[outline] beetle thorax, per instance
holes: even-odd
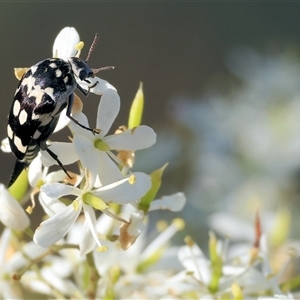
[[[87,64],[86,62],[77,57],[71,57],[69,60],[72,70],[75,76],[84,81],[86,79],[92,77],[94,77],[94,74],[92,70]]]

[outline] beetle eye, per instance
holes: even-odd
[[[79,74],[80,81],[81,80],[83,80],[88,77],[87,74],[87,72],[85,70],[81,70]]]

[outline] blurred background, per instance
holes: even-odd
[[[299,214],[300,144],[300,66],[299,62],[300,30],[299,15],[300,3],[238,2],[159,3],[93,2],[12,2],[0,4],[1,59],[0,88],[2,97],[0,115],[1,113],[0,139],[6,137],[6,121],[15,90],[18,83],[13,72],[13,67],[28,67],[52,55],[52,45],[57,34],[64,26],[74,26],[86,44],[82,55],[83,59],[96,32],[100,35],[99,43],[89,62],[93,68],[114,64],[116,70],[100,73],[101,77],[117,87],[122,103],[121,111],[114,128],[126,123],[131,102],[142,80],[146,102],[143,123],[153,127],[158,134],[158,143],[152,148],[137,154],[136,169],[150,172],[169,161],[160,195],[183,191],[187,195],[188,203],[184,211],[176,214],[162,211],[152,216],[154,220],[176,216],[183,217],[187,223],[186,231],[198,241],[207,240],[207,229],[211,228],[222,234],[230,234],[232,238],[251,240],[254,234],[253,223],[256,210],[260,213],[264,230],[272,235],[277,232],[274,239],[288,236],[299,238],[299,225],[297,219]],[[15,161],[14,155],[0,153],[0,182],[7,183]],[[93,123],[99,99],[92,95],[84,100],[84,111]],[[51,138],[58,141],[61,136],[55,135]]]

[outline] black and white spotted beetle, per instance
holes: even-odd
[[[90,90],[95,84],[92,85],[88,78],[93,78],[98,71],[106,69],[111,69],[114,67],[106,67],[94,70],[89,67],[86,63],[90,56],[97,42],[98,35],[97,33],[91,46],[86,60],[84,61],[77,57],[71,57],[66,61],[59,58],[52,58],[46,59],[34,65],[25,73],[20,81],[16,91],[8,119],[7,133],[11,149],[17,158],[15,166],[8,185],[9,187],[13,184],[24,168],[28,166],[38,154],[40,149],[48,152],[51,157],[55,159],[60,166],[70,178],[69,175],[55,153],[48,148],[46,143],[49,137],[53,132],[57,124],[60,114],[65,107],[67,107],[66,115],[74,122],[80,126],[95,133],[99,133],[96,129],[88,128],[81,124],[71,116],[71,113],[74,100],[74,92],[77,87],[86,97]],[[79,79],[86,82],[91,85],[86,92],[77,82]]]

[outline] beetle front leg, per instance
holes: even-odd
[[[77,88],[86,96],[88,96],[90,92],[90,88],[91,89],[97,85],[98,83],[98,81],[93,84],[94,85],[88,86],[88,90],[87,91],[84,89],[78,84],[77,83]],[[87,80],[84,81],[88,82]]]
[[[74,102],[74,94],[72,93],[69,97],[69,99],[67,109],[66,116],[72,120],[75,123],[81,127],[94,133],[99,134],[100,132],[100,130],[99,129],[95,129],[87,127],[78,122],[76,119],[71,116],[72,107]]]

